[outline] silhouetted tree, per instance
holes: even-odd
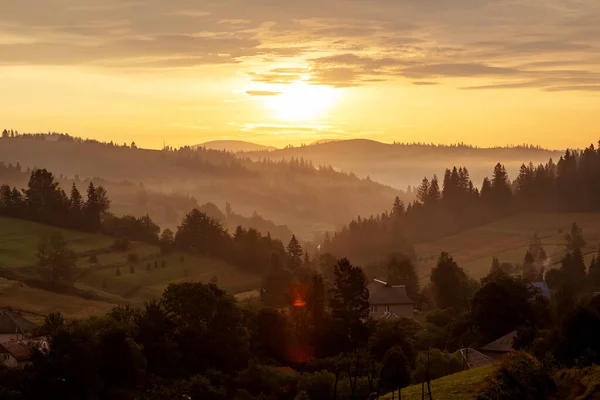
[[[451,308],[457,311],[462,311],[467,308],[472,294],[473,284],[469,279],[463,269],[459,267],[451,256],[447,253],[443,252],[440,256],[436,267],[432,268],[430,279],[433,286],[434,297],[437,305],[441,308]]]
[[[55,232],[48,237],[41,239],[38,245],[36,255],[41,272],[42,277],[48,281],[54,286],[60,283],[70,283],[72,278],[73,269],[75,268],[75,261],[76,257],[74,252],[68,248],[68,244],[61,232]]]

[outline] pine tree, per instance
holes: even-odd
[[[567,243],[567,251],[571,252],[577,249],[581,250],[587,243],[583,237],[582,230],[574,221],[571,227],[571,231],[565,235],[565,239]]]
[[[428,199],[429,197],[430,185],[429,181],[427,177],[424,177],[422,181],[417,190],[417,200],[423,204],[427,204]]]
[[[303,250],[299,242],[293,234],[292,237],[287,247],[287,252],[290,258],[291,264],[294,268],[299,267],[302,263]]]
[[[425,204],[430,205],[432,205],[437,204],[441,197],[440,189],[438,179],[436,175],[434,175],[429,186],[429,189],[427,193]]]
[[[369,299],[369,292],[367,288],[366,279],[362,269],[351,264],[350,261],[344,258],[338,261],[334,269],[335,280],[331,291],[330,302],[331,313],[333,318],[341,322],[348,339],[353,346],[358,345],[361,339],[363,321],[368,318],[369,308],[368,297]]]

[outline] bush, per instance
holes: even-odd
[[[302,391],[298,393],[294,399],[295,400],[310,400],[310,398],[307,394],[306,392]]]
[[[127,261],[130,263],[135,264],[139,262],[139,256],[135,253],[129,253],[127,256]]]
[[[300,376],[298,385],[298,389],[305,392],[310,399],[327,399],[332,397],[333,393],[333,388],[335,381],[335,375],[326,370],[318,372],[307,373]]]
[[[98,258],[96,254],[91,254],[93,255],[90,255],[89,259],[89,263],[93,264],[97,264],[98,262]]]
[[[435,348],[432,348],[429,353],[430,379],[434,380],[439,378],[459,372],[463,370],[463,361],[461,356],[457,353],[453,354],[447,353]],[[428,356],[427,352],[420,352],[417,358],[416,367],[412,375],[412,379],[413,383],[419,383],[425,380]]]
[[[557,385],[557,391],[556,398],[568,400],[588,400],[600,398],[600,367],[596,365],[580,369],[574,368],[562,370],[555,374],[555,381]]]
[[[116,272],[116,276],[119,277],[121,276],[121,272],[119,267],[117,267]]]
[[[541,400],[546,399],[556,391],[556,386],[549,371],[534,357],[522,351],[515,351],[508,356],[501,364],[493,376],[488,380],[487,385],[477,399],[480,400],[499,400],[522,399]]]
[[[116,238],[111,247],[113,251],[116,251],[123,252],[128,250],[130,246],[130,241],[126,238]]]

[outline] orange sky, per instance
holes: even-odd
[[[530,143],[556,148],[585,146],[600,138],[600,3],[595,0],[305,0],[299,3],[277,0],[143,0],[7,0],[0,15],[0,126],[25,131],[60,131],[103,140],[132,141],[143,147],[190,144],[219,139],[239,139],[277,146],[312,142],[319,139],[364,137],[382,141],[466,142],[482,146]]]

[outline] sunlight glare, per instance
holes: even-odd
[[[298,82],[282,88],[280,95],[270,97],[265,100],[265,107],[269,110],[274,113],[275,117],[282,120],[290,122],[305,122],[312,121],[319,118],[335,104],[338,96],[338,91],[332,87],[320,85],[309,85],[302,82]]]

